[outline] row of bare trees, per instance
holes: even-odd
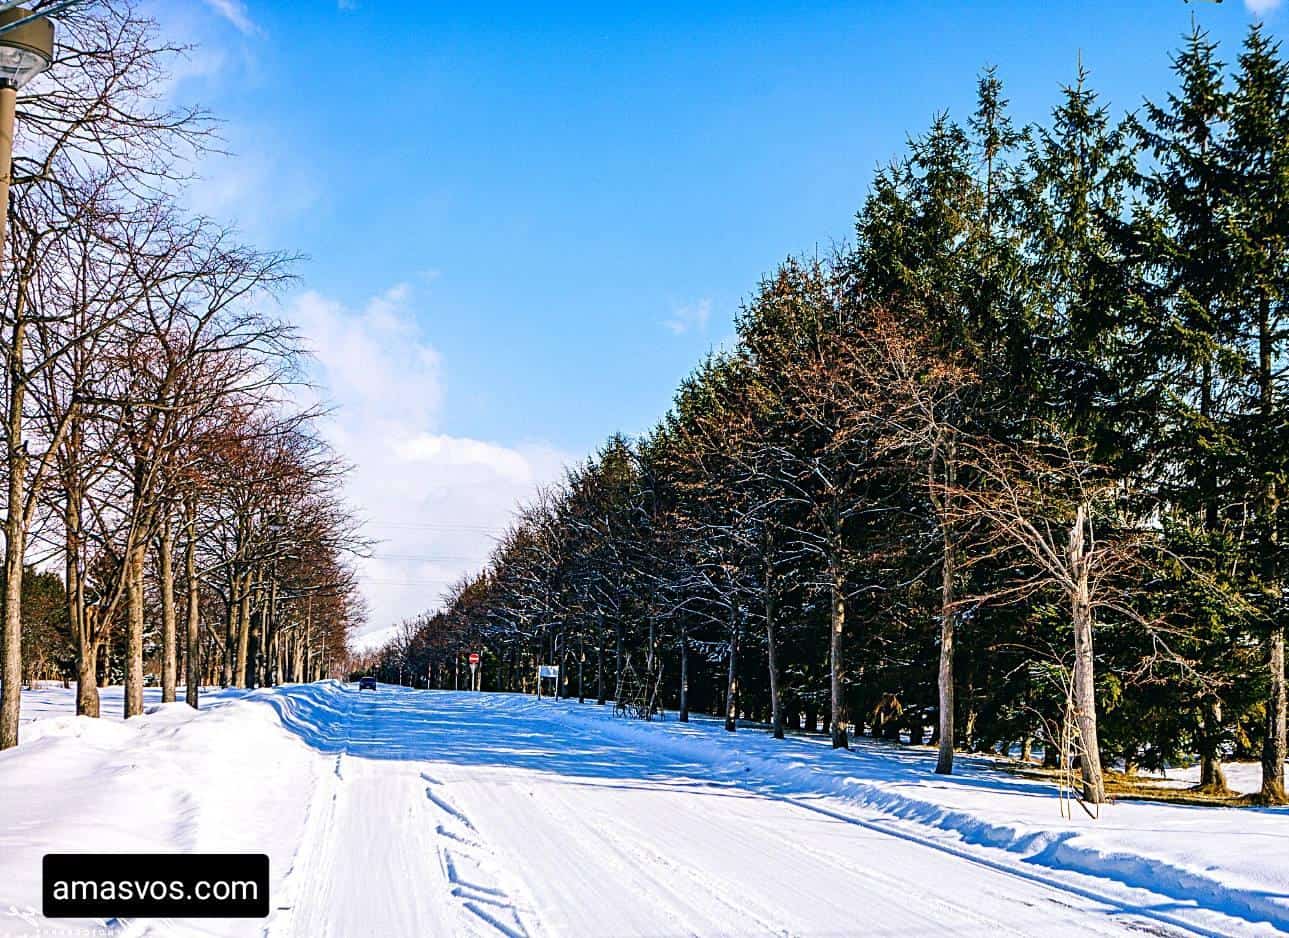
[[[61,571],[65,592],[67,645],[78,687],[77,712],[98,716],[98,684],[119,666],[125,685],[125,716],[142,713],[146,672],[153,671],[166,701],[174,701],[181,680],[194,707],[202,683],[244,686],[317,677],[344,654],[344,632],[362,613],[345,555],[360,545],[337,489],[345,468],[317,436],[317,407],[300,404],[302,347],[292,328],[275,314],[274,296],[290,281],[292,256],[250,248],[231,229],[182,208],[187,168],[215,142],[207,113],[170,102],[170,68],[185,51],[166,42],[152,21],[126,1],[81,4],[60,18],[55,63],[18,100],[12,203],[1,279],[4,429],[3,703],[0,707],[0,748],[17,744],[22,677],[24,572],[33,567]]]

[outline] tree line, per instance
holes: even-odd
[[[275,314],[275,297],[291,281],[294,256],[247,246],[235,230],[185,208],[192,166],[219,146],[210,113],[172,102],[172,69],[190,50],[166,41],[156,23],[130,2],[83,3],[59,16],[53,67],[24,88],[18,97],[10,213],[0,278],[4,437],[3,678],[0,749],[17,744],[23,681],[52,677],[77,681],[77,713],[98,717],[100,683],[123,681],[125,717],[143,713],[143,685],[155,679],[165,701],[175,701],[180,685],[194,708],[202,685],[243,686],[319,678],[345,657],[345,630],[364,614],[348,558],[362,543],[338,490],[346,468],[318,435],[319,408],[301,403],[304,349],[293,327]]]
[[[768,723],[773,733],[824,728],[841,748],[854,730],[938,745],[937,772],[952,772],[954,750],[1016,752],[1079,771],[1084,799],[1103,801],[1105,767],[1154,768],[1198,756],[1205,790],[1226,792],[1223,759],[1261,757],[1263,801],[1285,804],[1287,566],[1285,489],[1289,467],[1289,64],[1262,26],[1253,26],[1229,65],[1197,26],[1173,57],[1174,90],[1122,117],[1108,111],[1081,66],[1043,123],[1014,125],[996,71],[984,70],[966,122],[941,114],[873,179],[850,241],[824,257],[790,257],[760,283],[737,316],[737,343],[700,363],[656,428],[636,440],[617,436],[520,511],[483,572],[456,586],[442,610],[419,617],[369,663],[386,678],[463,688],[462,653],[482,652],[486,687],[532,689],[536,662],[562,664],[559,693],[603,702],[641,694],[685,720],[692,709]]]

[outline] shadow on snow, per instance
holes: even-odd
[[[1186,871],[1144,861],[1084,870],[1077,854],[1065,849],[1076,831],[1039,831],[1017,840],[1013,831],[935,802],[937,790],[1005,794],[1055,800],[1053,787],[1012,777],[981,759],[961,759],[964,773],[947,777],[932,774],[935,754],[857,738],[851,751],[832,751],[825,740],[798,735],[779,742],[761,730],[724,734],[719,720],[698,716],[686,725],[670,720],[644,740],[649,728],[631,720],[614,719],[607,707],[506,694],[414,690],[383,685],[374,693],[332,681],[228,695],[221,699],[247,699],[272,706],[288,730],[317,751],[364,759],[527,770],[558,775],[573,784],[647,789],[682,789],[698,796],[775,799],[887,834],[915,839],[934,849],[946,848],[921,837],[883,830],[860,818],[849,818],[802,800],[816,795],[864,793],[860,802],[888,817],[914,821],[959,834],[962,842],[1020,853],[1024,864],[1055,869],[1070,869],[1151,890],[1176,901],[1146,907],[1109,900],[1117,909],[1150,915],[1200,906],[1252,921],[1286,922],[1284,910],[1271,904],[1287,896],[1255,889],[1203,896],[1204,886]],[[1251,849],[1276,850],[1263,833],[1249,832]],[[910,788],[897,794],[871,784],[894,782]],[[1209,809],[1172,806],[1175,810],[1202,811]],[[1117,825],[1104,822],[1099,829],[1113,831]]]

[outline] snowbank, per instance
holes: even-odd
[[[66,688],[55,682],[43,682],[36,688],[23,690],[21,700],[20,726],[61,716],[70,716],[75,713],[76,691],[74,687]],[[101,719],[119,721],[123,720],[123,706],[124,688],[120,685],[99,688]],[[161,704],[161,687],[144,687],[144,704],[146,708]],[[25,727],[21,732],[21,739],[27,739]]]
[[[282,725],[272,710],[257,703],[256,698],[278,694],[225,692],[208,697],[200,714],[182,703],[151,705],[145,715],[128,721],[60,715],[22,725],[19,747],[0,753],[0,911],[0,934],[30,935],[40,892],[40,857],[49,852],[268,852],[275,877],[288,868],[302,834],[309,793],[316,781],[319,755]],[[198,934],[245,933],[245,923],[213,920],[196,926]],[[50,691],[40,690],[47,712],[54,709]],[[98,923],[60,922],[58,927],[90,926]],[[157,934],[169,934],[164,923],[157,923]]]

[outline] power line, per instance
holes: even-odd
[[[364,522],[367,526],[397,528],[401,529],[461,531],[491,534],[496,532],[500,526],[488,526],[464,524],[418,522],[386,522],[369,521]]]
[[[381,560],[394,560],[428,562],[449,561],[474,562],[480,562],[483,558],[457,555],[421,555],[399,554],[378,554],[374,553],[370,555],[370,559]]]
[[[437,580],[417,581],[409,581],[411,582],[372,579],[364,577],[359,577],[363,582],[375,585],[403,587],[427,587],[447,585],[455,582],[455,578],[445,578]]]

